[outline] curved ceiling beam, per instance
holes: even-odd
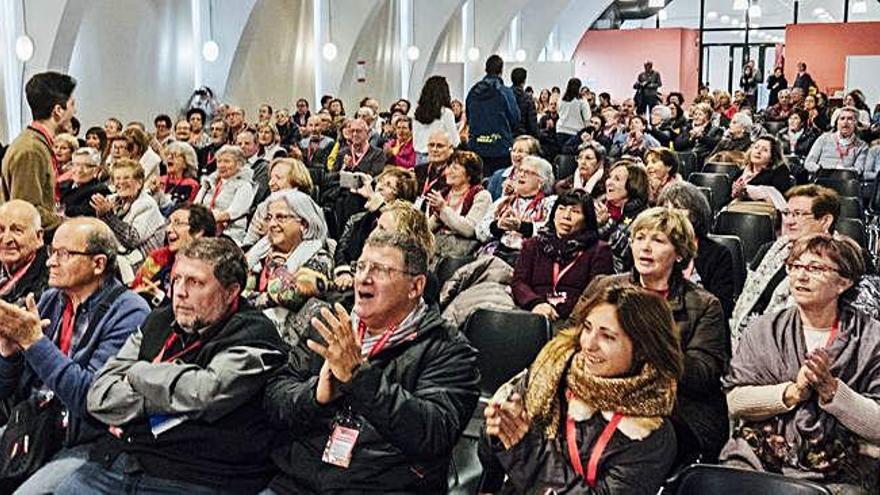
[[[420,47],[425,47],[422,57],[412,64],[409,94],[412,100],[417,99],[423,81],[433,72],[439,51],[454,20],[460,15],[461,9],[466,0],[435,0],[429,3],[414,2],[415,28],[413,32],[415,44]]]

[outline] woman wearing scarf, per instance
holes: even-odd
[[[475,230],[476,225],[485,215],[492,203],[491,196],[481,185],[483,164],[479,156],[472,152],[460,151],[455,153],[451,162],[444,172],[446,183],[448,187],[445,195],[433,189],[427,192],[426,199],[430,207],[429,225],[435,236],[435,244],[434,259],[436,263],[441,257],[457,258],[469,256],[478,245]]]
[[[649,179],[644,167],[629,160],[620,160],[613,165],[605,182],[606,196],[596,203],[596,214],[599,227],[599,237],[610,245],[613,256],[615,273],[621,273],[629,271],[632,267],[633,262],[629,246],[629,226],[633,219],[647,207],[649,191]]]
[[[679,432],[679,447],[685,454],[700,455],[704,462],[714,462],[728,437],[728,418],[720,381],[730,356],[729,333],[721,305],[717,298],[688,278],[694,269],[692,261],[696,253],[695,234],[685,213],[668,208],[656,207],[642,212],[631,225],[631,247],[635,265],[632,273],[599,278],[585,290],[588,294],[610,283],[631,283],[662,295],[668,302],[678,329],[683,356],[684,372],[679,384],[676,408],[672,418]]]
[[[251,181],[253,174],[251,168],[245,166],[247,160],[241,148],[237,146],[225,145],[216,152],[217,170],[208,176],[202,177],[200,189],[194,203],[208,207],[212,212],[217,223],[218,235],[222,233],[240,245],[243,241],[246,234],[247,216],[254,198],[255,190]]]
[[[819,481],[836,493],[877,493],[880,463],[876,454],[880,439],[880,323],[846,304],[846,294],[864,273],[865,265],[858,246],[852,240],[835,238],[826,234],[815,234],[795,241],[786,263],[796,305],[778,312],[767,314],[755,321],[742,336],[731,361],[729,374],[723,380],[731,416],[741,421],[721,455],[722,461],[728,464]]]
[[[99,218],[112,229],[121,246],[121,252],[125,253],[120,260],[120,266],[123,271],[123,282],[128,283],[132,280],[133,275],[150,251],[162,247],[165,239],[165,221],[156,202],[144,186],[145,176],[143,167],[136,161],[129,159],[123,159],[113,163],[112,178],[117,193],[109,196],[94,194],[91,198],[90,203]]]
[[[682,370],[682,357],[674,324],[666,303],[657,295],[636,287],[612,285],[593,293],[578,304],[573,317],[574,326],[564,330],[544,347],[529,370],[499,389],[486,409],[486,435],[480,447],[480,458],[485,470],[481,492],[514,493],[602,493],[655,494],[676,458],[676,439],[674,429],[668,418],[673,410],[677,382]]]
[[[582,292],[596,275],[613,273],[612,258],[609,246],[598,239],[597,227],[592,198],[583,191],[577,190],[559,197],[552,211],[550,220],[538,235],[525,242],[514,271],[511,287],[514,300],[519,307],[544,316],[553,322],[567,320]]]
[[[274,193],[268,198],[268,212],[266,218],[268,225],[267,235],[255,244],[246,255],[250,274],[248,279],[246,296],[281,328],[289,312],[299,310],[310,297],[319,297],[327,290],[333,267],[332,258],[326,248],[327,227],[321,210],[307,194],[290,189]]]
[[[548,220],[550,211],[556,199],[556,195],[550,195],[553,183],[553,172],[551,164],[542,158],[530,155],[523,158],[515,176],[511,176],[513,183],[513,193],[503,197],[495,202],[478,226],[476,231],[477,239],[484,243],[490,243],[485,248],[487,253],[496,255],[513,265],[524,240],[533,236]]]
[[[596,141],[587,141],[580,146],[577,156],[577,168],[573,174],[557,182],[554,188],[558,196],[576,190],[582,190],[594,197],[599,197],[605,193],[605,181],[608,172],[606,168],[608,164],[605,148]]]

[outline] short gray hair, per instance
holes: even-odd
[[[672,110],[668,106],[664,105],[656,105],[652,110],[652,111],[656,110],[660,116],[661,119],[664,123],[672,118]]]
[[[365,246],[368,246],[380,248],[385,247],[394,248],[400,251],[404,259],[404,271],[411,275],[419,275],[426,274],[428,269],[428,253],[422,243],[410,236],[399,233],[374,230],[365,242]]]
[[[35,231],[40,231],[42,228],[42,223],[40,213],[32,203],[19,199],[12,199],[0,205],[0,212],[4,212],[8,209],[14,207],[19,207],[24,209],[30,217],[32,225]]]
[[[741,125],[747,129],[749,129],[752,127],[753,123],[752,117],[743,112],[736,112],[731,119],[731,124],[736,123]]]
[[[707,199],[696,186],[690,183],[682,181],[675,181],[665,187],[659,196],[657,202],[658,205],[663,206],[670,205],[674,208],[687,210],[689,218],[693,226],[695,233],[698,238],[703,238],[708,234],[712,221],[712,211]]]
[[[541,191],[546,195],[551,194],[554,186],[554,174],[552,166],[548,161],[538,156],[532,155],[527,155],[522,160],[521,165],[531,164],[535,166],[542,181]]]
[[[198,158],[195,149],[189,143],[181,141],[171,141],[166,147],[166,153],[179,153],[184,157],[186,164],[184,172],[184,176],[194,178],[196,177],[198,166]]]
[[[73,152],[72,156],[73,158],[82,156],[87,158],[90,165],[97,167],[101,165],[101,154],[96,150],[92,148],[88,147],[82,147]]]
[[[239,146],[227,144],[221,147],[214,155],[219,159],[220,156],[225,155],[231,155],[236,162],[241,166],[242,166],[246,163],[247,159],[243,151]]]

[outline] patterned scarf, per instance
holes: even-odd
[[[580,327],[573,327],[561,332],[542,349],[531,368],[528,388],[526,392],[526,409],[535,426],[541,428],[547,438],[555,438],[558,431],[561,413],[559,386],[567,386],[575,396],[594,410],[619,412],[627,416],[652,418],[670,416],[674,407],[677,384],[675,379],[662,376],[655,367],[648,363],[644,364],[636,375],[610,378],[595,376],[588,371],[585,354],[579,352]]]

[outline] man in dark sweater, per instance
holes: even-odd
[[[512,90],[520,113],[520,119],[518,123],[514,125],[513,134],[514,137],[525,135],[538,136],[538,120],[536,110],[536,106],[533,97],[525,91],[525,84],[527,76],[527,70],[518,66],[511,71]]]
[[[270,445],[276,434],[268,425],[259,398],[267,378],[287,361],[286,348],[272,322],[240,297],[247,273],[244,255],[232,241],[224,238],[205,238],[194,241],[177,255],[174,269],[172,305],[154,310],[140,328],[127,340],[118,354],[102,369],[88,393],[89,413],[109,426],[117,438],[109,438],[95,446],[90,460],[62,484],[54,493],[258,493],[274,474],[269,458]]]

